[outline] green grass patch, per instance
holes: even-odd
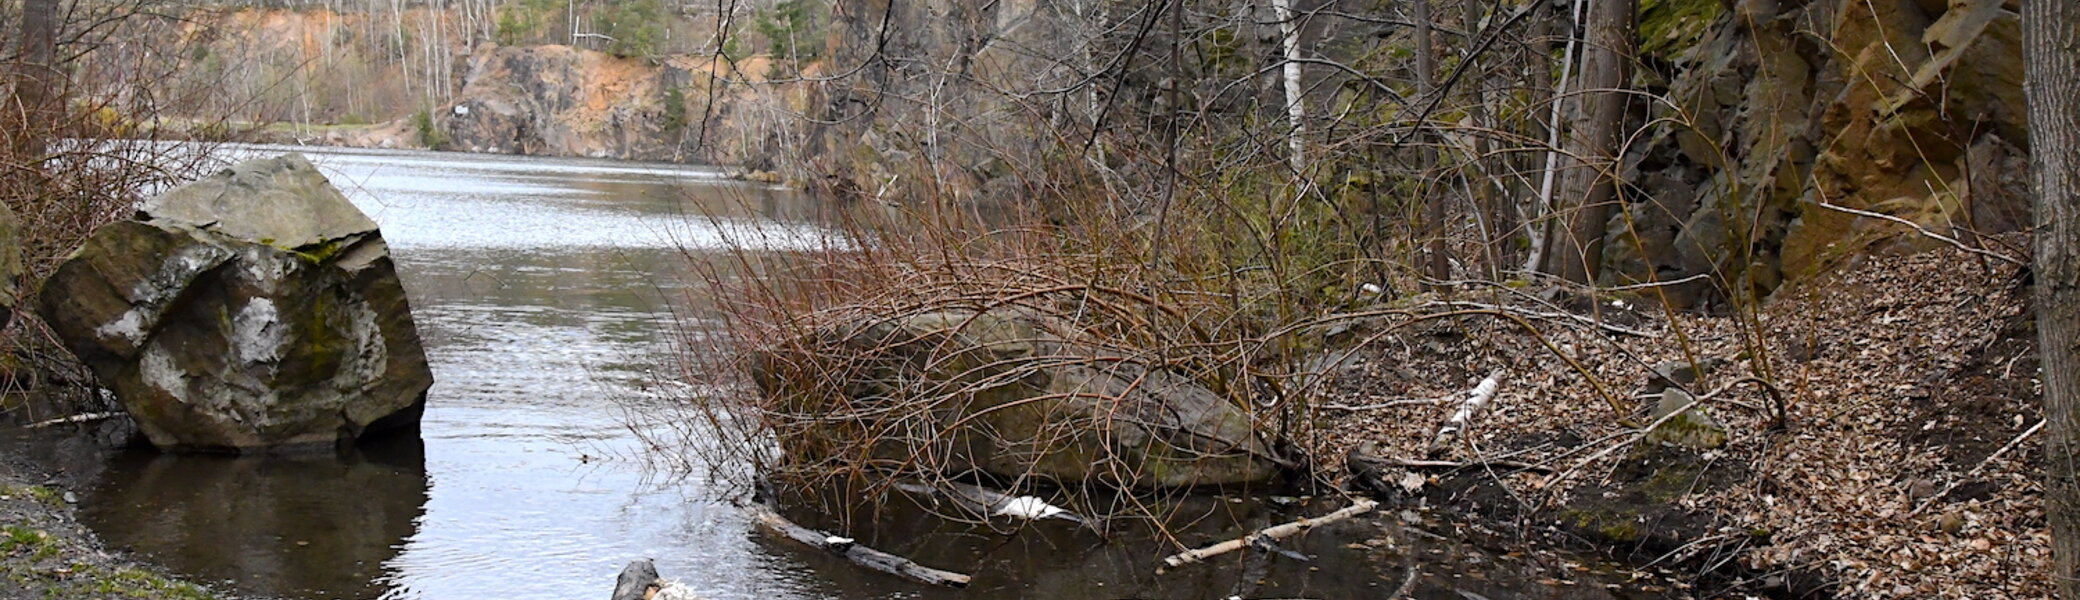
[[[55,539],[46,532],[18,525],[0,526],[0,555],[11,556],[18,553],[26,552],[31,560],[40,561],[54,557],[58,550]]]
[[[26,497],[43,503],[55,505],[61,502],[62,494],[55,489],[39,485],[11,486],[0,486],[0,497]]]
[[[171,580],[156,574],[139,569],[126,567],[117,569],[103,577],[98,578],[93,588],[95,593],[149,600],[214,600],[218,597],[193,584]]]

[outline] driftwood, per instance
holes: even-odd
[[[125,413],[117,412],[102,412],[100,413],[86,413],[40,421],[25,427],[29,429],[35,429],[46,428],[64,424],[76,424],[109,419],[124,416]]]
[[[765,504],[753,503],[747,507],[747,512],[761,525],[797,542],[840,556],[862,567],[898,576],[918,583],[959,588],[965,587],[972,579],[969,575],[925,567],[905,558],[860,545],[848,538],[830,535],[793,523]]]
[[[1163,559],[1164,569],[1176,568],[1261,543],[1274,541],[1309,531],[1318,526],[1344,520],[1370,511],[1377,507],[1377,502],[1369,499],[1361,499],[1350,506],[1320,517],[1302,519],[1262,529],[1245,536],[1172,555]]]
[[[1437,433],[1424,452],[1425,456],[1433,456],[1438,452],[1454,437],[1464,430],[1469,420],[1490,402],[1498,390],[1501,372],[1497,371],[1480,382],[1469,394],[1466,400],[1462,402],[1459,408],[1439,429]]]

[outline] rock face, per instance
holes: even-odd
[[[668,56],[652,61],[554,45],[519,47],[486,46],[471,56],[459,100],[433,117],[449,149],[487,152],[670,161],[708,161],[771,170],[774,155],[788,151],[784,123],[806,103],[805,86],[788,84],[719,86],[716,80],[762,82],[768,67],[764,58],[719,63],[711,56]],[[713,99],[703,90],[717,86]]]
[[[239,451],[330,444],[387,429],[416,426],[432,378],[402,288],[378,229],[299,154],[246,162],[146,202],[138,220],[103,226],[45,281],[37,308],[63,341],[116,396],[155,445],[169,451]]]
[[[1636,120],[1683,120],[1688,126],[1659,127],[1627,157],[1628,212],[1614,218],[1604,260],[1623,282],[1668,281],[1705,273],[1746,274],[1756,293],[1766,294],[1783,283],[1826,271],[1865,253],[1904,250],[1931,243],[1901,226],[1824,207],[1822,203],[1896,216],[1971,242],[1972,234],[2016,231],[2031,223],[2026,175],[2028,142],[2023,108],[2019,18],[2014,0],[1747,0],[1728,11],[1712,0],[1668,0],[1642,17],[1645,29],[1682,20],[1712,23],[1707,31],[1669,34],[1695,46],[1659,59],[1671,61],[1674,81],[1642,81],[1673,104],[1656,103]],[[1680,307],[1713,302],[1718,292],[1700,281],[1668,288],[1669,299]]]
[[[820,461],[833,453],[861,452],[867,460],[917,464],[947,472],[979,471],[1010,479],[1034,476],[1058,482],[1153,488],[1237,484],[1269,480],[1280,471],[1241,409],[1193,380],[1050,335],[1039,317],[1001,309],[986,313],[946,311],[833,327],[821,332],[821,355],[853,357],[844,364],[815,361],[796,361],[783,371],[781,357],[768,357],[757,378],[762,390],[780,399],[781,411],[805,418],[846,412],[864,415],[858,420],[834,423],[818,418],[813,426],[781,433],[780,442],[794,457]],[[872,435],[892,427],[908,435]],[[845,381],[838,386],[799,383]],[[886,413],[868,407],[898,407]]]

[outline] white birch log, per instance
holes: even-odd
[[[1201,561],[1247,547],[1259,541],[1274,541],[1303,533],[1319,526],[1344,520],[1370,511],[1377,507],[1377,502],[1369,499],[1360,499],[1350,506],[1320,517],[1302,519],[1258,530],[1248,535],[1165,557],[1162,562],[1168,570]]]
[[[1481,381],[1469,394],[1467,398],[1447,421],[1441,426],[1425,452],[1425,456],[1431,456],[1443,449],[1448,442],[1464,430],[1469,420],[1490,402],[1498,390],[1501,372],[1497,371]]]

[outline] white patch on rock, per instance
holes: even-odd
[[[202,271],[218,264],[226,257],[222,249],[206,244],[195,244],[180,249],[172,256],[163,261],[151,276],[140,282],[129,293],[133,306],[116,319],[97,328],[94,333],[103,338],[119,337],[133,345],[142,343],[151,328],[156,328],[156,316],[165,303],[187,287],[185,283]]]
[[[248,362],[275,362],[280,360],[286,341],[285,329],[281,324],[277,308],[273,301],[263,296],[251,299],[233,319],[233,334],[232,339],[234,355]]]
[[[96,334],[103,338],[119,337],[133,344],[141,342],[144,336],[143,323],[143,317],[139,308],[132,308],[121,315],[117,320],[103,325],[96,329]]]
[[[140,375],[144,383],[167,393],[176,399],[184,402],[188,401],[185,380],[187,374],[176,367],[164,348],[157,344],[147,347],[140,362]]]
[[[240,258],[245,268],[243,273],[246,280],[250,282],[263,294],[275,294],[279,292],[282,282],[286,280],[294,258],[290,258],[263,246],[248,246]]]

